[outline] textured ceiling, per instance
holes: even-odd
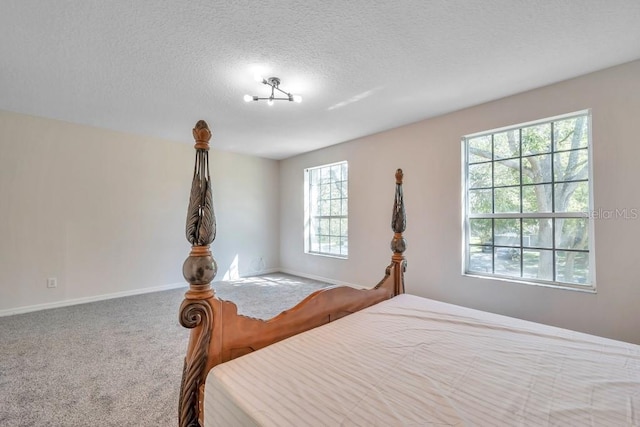
[[[1,0],[0,5],[0,109],[191,143],[190,130],[199,118],[207,119],[214,133],[213,145],[217,148],[279,159],[377,132],[640,58],[640,0],[348,0],[319,1],[109,0]],[[254,74],[281,77],[283,89],[304,96],[301,104],[281,101],[270,107],[263,102],[244,103],[243,94],[266,96],[269,88],[254,81]]]

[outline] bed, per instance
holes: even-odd
[[[210,283],[217,271],[209,247],[216,235],[208,167],[209,129],[205,122],[200,120],[194,129],[196,160],[187,220],[187,238],[193,247],[182,269],[190,286],[180,309],[180,323],[191,330],[184,367],[179,406],[179,426],[350,426],[547,425],[610,426],[640,425],[640,346],[447,304],[404,293],[405,216],[401,170],[397,169],[392,219],[391,263],[385,268],[382,280],[371,289],[359,290],[347,287],[332,287],[317,291],[290,309],[266,321],[238,315],[234,303],[217,299]]]

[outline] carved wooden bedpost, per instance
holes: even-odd
[[[392,217],[392,228],[394,232],[394,236],[391,242],[391,249],[393,252],[392,261],[395,265],[395,277],[396,289],[394,290],[396,295],[404,293],[404,272],[406,269],[406,262],[403,254],[406,249],[406,241],[402,234],[406,228],[406,217],[403,199],[403,191],[402,187],[403,181],[403,170],[398,168],[395,175],[396,179],[396,187],[395,198]]]
[[[217,265],[211,254],[210,245],[215,238],[216,228],[209,171],[208,154],[211,133],[206,122],[200,119],[193,130],[193,135],[195,140],[196,158],[186,224],[186,238],[193,245],[190,253],[183,265],[183,275],[190,285],[180,309],[180,324],[191,330],[190,338],[184,366],[179,405],[179,427],[198,426],[200,389],[204,382],[206,374],[205,368],[213,321],[213,302],[214,292],[210,284],[217,272]]]

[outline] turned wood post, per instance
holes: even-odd
[[[403,181],[403,170],[398,168],[395,174],[396,180],[396,187],[391,226],[394,232],[394,236],[391,242],[391,249],[393,252],[392,261],[395,265],[395,278],[396,288],[394,291],[396,295],[404,293],[404,273],[406,269],[406,261],[403,254],[406,249],[407,243],[402,233],[406,230],[406,216],[403,198],[403,191],[402,187]]]
[[[200,392],[206,376],[205,370],[213,320],[212,300],[214,296],[214,292],[210,284],[217,272],[217,266],[210,250],[210,245],[215,238],[216,228],[209,171],[208,154],[211,133],[206,122],[200,119],[193,130],[193,134],[195,141],[196,157],[186,223],[186,237],[193,247],[183,266],[183,275],[190,285],[180,309],[180,322],[183,327],[191,329],[189,344],[184,364],[183,375],[179,401],[179,427],[199,426],[198,416],[201,411]]]

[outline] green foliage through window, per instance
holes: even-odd
[[[590,116],[587,111],[575,114],[462,138],[465,154],[465,272],[469,273],[588,288],[593,283],[590,262],[590,205]]]
[[[305,170],[305,201],[306,205],[305,246],[305,252],[310,253],[328,255],[346,258],[348,254],[348,162],[339,163],[310,168]]]

